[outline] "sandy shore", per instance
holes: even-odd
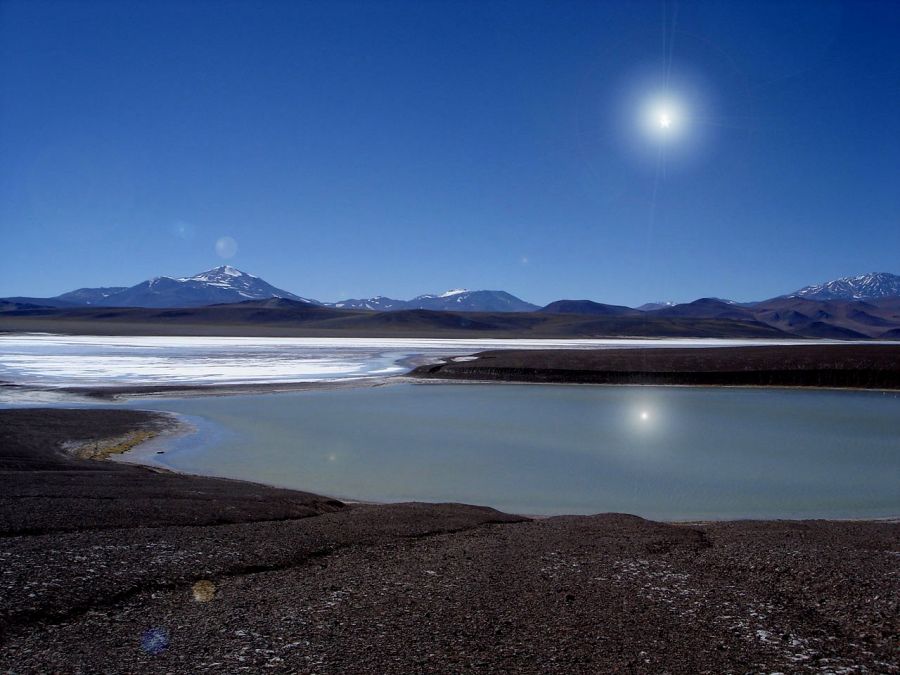
[[[395,382],[395,378],[385,377],[361,377],[309,382],[246,383],[216,384],[142,385],[72,387],[56,388],[57,392],[101,401],[131,398],[150,398],[208,396],[246,395],[329,389],[353,388],[381,386]]]
[[[64,447],[112,443],[130,433],[165,429],[172,421],[155,413],[127,410],[0,410],[0,668],[14,672],[245,672],[398,673],[421,672],[840,672],[899,672],[896,635],[900,634],[900,525],[895,523],[806,521],[663,524],[619,514],[531,520],[485,508],[455,504],[348,505],[325,497],[240,482],[174,474],[119,463],[75,458]]]

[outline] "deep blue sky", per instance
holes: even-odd
[[[712,295],[757,300],[840,275],[900,270],[900,2],[759,2],[433,2],[177,2],[1,1],[0,9],[0,295],[53,295],[79,286],[129,285],[155,275],[187,275],[222,263],[214,242],[229,235],[239,246],[229,263],[301,295],[325,300],[381,294],[402,298],[452,287],[504,289],[539,304],[563,297],[629,304]],[[688,112],[681,136],[663,142],[634,132],[641,114],[634,103],[667,86]]]

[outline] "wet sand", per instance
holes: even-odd
[[[91,444],[109,445],[134,432],[159,432],[172,424],[164,415],[128,410],[0,410],[0,560],[0,668],[16,672],[318,672],[323,673],[502,672],[604,673],[609,672],[842,671],[900,672],[897,655],[900,626],[900,524],[887,522],[792,521],[666,524],[618,514],[531,520],[485,508],[455,504],[349,505],[324,497],[241,482],[180,475],[107,461],[79,459],[64,450]]]
[[[128,398],[213,396],[263,394],[297,391],[369,387],[381,386],[395,382],[396,378],[382,377],[361,377],[307,382],[247,383],[217,384],[138,385],[69,387],[56,388],[56,392],[100,400],[112,400]]]

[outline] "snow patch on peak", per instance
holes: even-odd
[[[227,265],[223,265],[197,274],[192,276],[179,278],[179,281],[222,281],[231,278],[258,279],[258,277],[242,271],[238,269]]]
[[[470,293],[469,289],[452,289],[440,294],[434,293],[430,293],[418,296],[417,295],[412,301],[421,300],[427,300],[447,298]]]
[[[245,275],[245,273],[233,267],[226,265],[215,268],[213,271],[224,274],[230,276],[241,276]]]
[[[831,281],[805,287],[788,296],[823,300],[839,299],[858,300],[900,296],[900,276],[888,273],[869,273],[850,277],[844,277]]]
[[[666,300],[662,301],[649,302],[639,306],[635,309],[642,311],[653,311],[658,309],[662,309],[675,306],[677,303],[670,300]]]

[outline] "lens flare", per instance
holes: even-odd
[[[238,245],[234,238],[229,236],[225,236],[218,239],[215,244],[215,250],[218,256],[224,259],[230,259],[237,253]]]

